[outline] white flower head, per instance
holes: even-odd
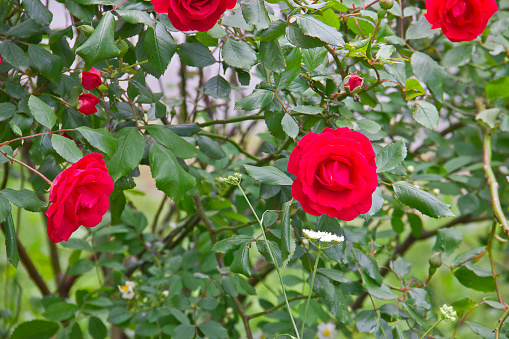
[[[258,332],[253,335],[253,339],[266,339],[267,337],[268,336],[264,333],[262,332]]]
[[[166,290],[162,292],[162,294],[164,297],[168,297],[169,293],[169,292],[170,291]]]
[[[333,234],[329,232],[315,231],[307,229],[303,229],[303,232],[306,238],[310,240],[318,240],[322,242],[323,243],[340,243],[344,241],[344,236],[339,236],[335,234]]]
[[[440,309],[440,311],[442,315],[442,319],[443,319],[447,322],[452,322],[456,321],[456,317],[457,315],[456,311],[454,311],[453,307],[446,304],[444,304]]]
[[[135,294],[134,290],[135,284],[133,281],[126,281],[124,285],[118,285],[118,288],[119,290],[122,294],[122,298],[125,299],[129,299],[129,300],[133,299]]]
[[[328,322],[329,323],[323,323],[318,325],[318,331],[317,335],[319,339],[335,339],[337,334],[336,325],[332,323]]]

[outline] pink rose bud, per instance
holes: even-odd
[[[96,106],[100,101],[100,99],[95,96],[91,94],[83,94],[79,96],[78,101],[78,109],[80,113],[87,115],[89,115],[97,112],[97,110]]]
[[[85,156],[62,172],[56,177],[51,186],[49,197],[50,205],[46,213],[47,217],[47,232],[50,239],[55,243],[62,241],[67,241],[73,232],[74,232],[82,225],[86,227],[93,227],[100,223],[104,214],[108,211],[109,205],[109,198],[114,188],[113,178],[109,175],[102,155],[98,153],[92,153]]]
[[[364,79],[355,74],[354,74],[347,76],[345,79],[345,84],[344,86],[346,90],[350,92],[355,93],[359,92],[362,88],[363,80]]]
[[[92,90],[102,85],[101,72],[98,70],[92,67],[90,71],[83,71],[82,74],[82,78],[81,82],[83,87],[88,90]]]

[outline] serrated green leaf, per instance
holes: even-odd
[[[108,130],[104,128],[98,129],[94,129],[84,126],[80,126],[82,127],[78,127],[78,130],[89,143],[94,147],[110,156],[114,153],[118,145],[118,140],[111,136],[111,134]]]
[[[242,274],[249,278],[251,275],[251,268],[249,260],[249,251],[251,242],[249,240],[244,246],[237,250],[231,265],[230,268],[231,272]]]
[[[164,73],[177,49],[177,45],[170,33],[166,29],[162,23],[156,23],[155,28],[149,27],[146,32],[144,42],[145,51],[150,64],[160,72]]]
[[[127,174],[135,168],[141,162],[145,148],[146,140],[135,127],[125,127],[118,134],[119,146],[115,152],[107,163],[107,167],[112,178],[115,182],[121,177]]]
[[[74,163],[80,160],[83,156],[80,149],[77,146],[74,141],[63,136],[58,135],[54,133],[51,137],[51,142],[52,146],[59,155],[69,162]]]
[[[420,189],[409,183],[401,181],[393,184],[393,187],[397,198],[406,205],[416,209],[424,214],[434,218],[440,218],[448,216],[454,216],[449,205],[443,202],[433,195]]]
[[[412,111],[413,116],[416,121],[425,127],[434,130],[438,126],[439,118],[439,113],[435,106],[428,102],[421,100],[417,101],[411,101],[407,103],[408,106]]]
[[[399,140],[395,143],[393,143],[386,146],[379,151],[375,159],[377,167],[377,173],[380,173],[391,170],[397,167],[405,159],[407,154],[407,150],[406,146],[403,141]]]
[[[31,112],[37,122],[46,127],[50,129],[55,125],[56,121],[55,111],[52,107],[48,105],[36,96],[35,95],[31,95],[28,101],[28,105]]]
[[[241,40],[236,40],[229,37],[224,44],[222,50],[222,56],[225,62],[229,65],[239,68],[249,70],[255,65],[257,59],[257,55],[250,46],[250,45],[245,42]]]
[[[258,167],[249,165],[244,165],[247,172],[251,177],[260,182],[265,184],[272,185],[293,185],[293,180],[286,175],[286,174],[275,167],[271,166]]]
[[[32,191],[24,189],[19,191],[8,188],[1,191],[0,192],[1,195],[15,205],[32,212],[40,212],[45,204],[44,202],[38,199],[36,194]]]
[[[26,322],[22,323],[16,327],[10,338],[11,339],[49,339],[56,334],[60,327],[58,323],[49,321],[41,320],[33,320]]]

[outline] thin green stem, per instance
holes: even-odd
[[[303,318],[303,322],[301,326],[301,332],[300,332],[303,337],[304,334],[304,329],[306,321],[308,309],[313,292],[314,281],[316,276],[317,268],[319,260],[321,253],[321,249],[318,249],[318,251],[315,262],[310,286],[311,288],[309,295],[307,299]]]
[[[437,325],[443,321],[443,319],[441,319],[437,322],[426,331],[423,335],[422,337],[421,335],[421,339],[425,338],[427,334],[431,332]]]
[[[269,253],[276,269],[280,282],[288,311],[290,317],[296,334],[298,339],[301,338],[294,319],[293,316],[284,285],[284,284],[279,266],[273,252],[271,245],[268,240],[265,233],[265,229],[262,222],[258,216],[252,205],[241,186],[239,181],[237,185],[243,195],[251,210],[253,214],[257,220],[262,230],[262,234],[266,245],[269,251]]]

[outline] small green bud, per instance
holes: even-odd
[[[382,20],[385,16],[387,12],[387,10],[382,8],[381,7],[378,11],[377,16],[378,14],[378,20]]]
[[[379,3],[381,8],[387,10],[391,9],[394,5],[394,0],[380,0]]]
[[[86,37],[90,37],[94,31],[94,28],[92,26],[86,25],[81,25],[76,28],[84,33]]]
[[[429,260],[430,267],[437,268],[441,267],[442,263],[442,254],[441,252],[437,252],[432,255]]]

